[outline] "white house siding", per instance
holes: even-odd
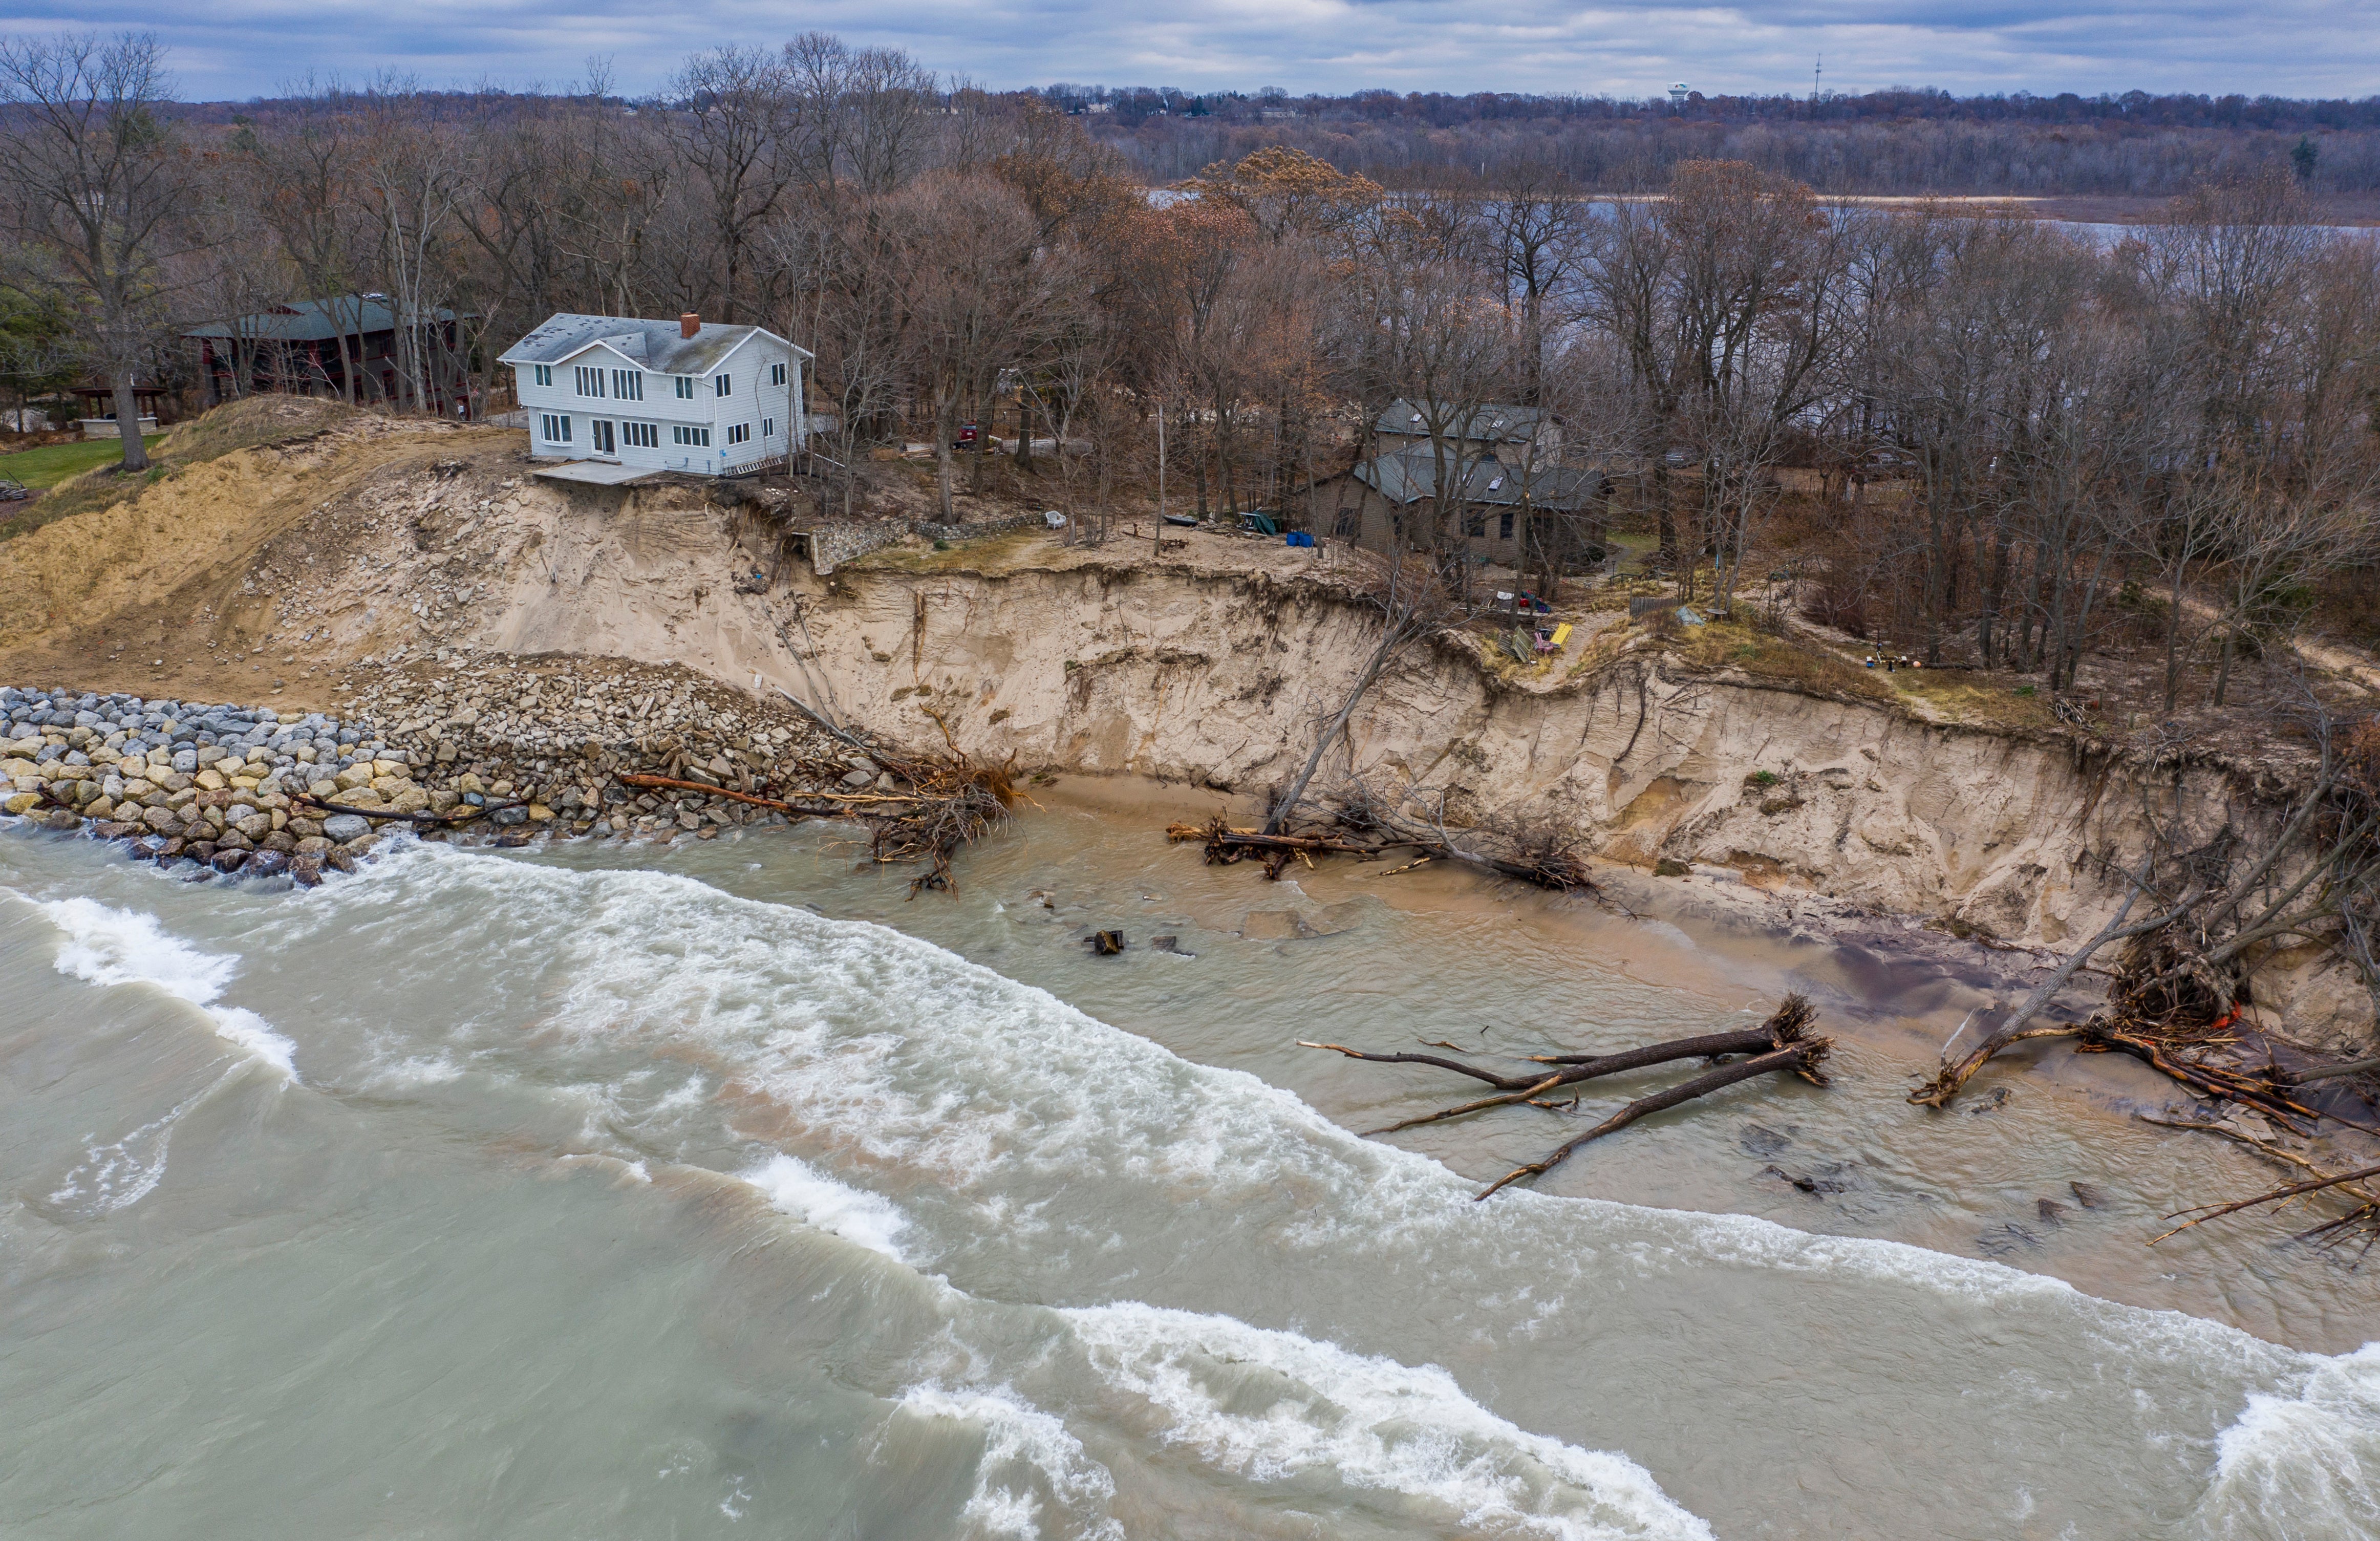
[[[733,470],[784,455],[788,430],[786,387],[765,385],[770,362],[787,361],[783,351],[758,334],[729,355],[721,371],[733,378],[733,389],[729,397],[707,396],[713,412],[713,465],[722,470]],[[726,443],[729,427],[749,423],[753,436],[747,443],[733,445]],[[760,431],[763,420],[774,420],[777,433],[765,439]],[[698,388],[706,392],[713,389],[706,380]]]
[[[792,426],[788,406],[801,400],[800,359],[768,336],[755,334],[735,348],[712,371],[696,377],[693,399],[676,396],[674,375],[650,371],[601,343],[595,343],[552,364],[552,385],[538,385],[533,364],[515,365],[517,397],[527,415],[534,457],[611,460],[643,468],[717,475],[784,455]],[[622,401],[613,394],[612,370],[633,368],[642,372],[642,401]],[[576,370],[581,366],[602,369],[606,394],[600,398],[577,394]],[[658,430],[658,447],[632,445],[620,430],[628,423],[652,423]],[[676,444],[671,431],[679,426],[709,428],[712,443],[706,448]],[[569,417],[572,435],[565,444],[546,438],[544,419],[550,415]],[[613,425],[613,451],[606,455],[596,448],[595,424],[601,419]],[[727,430],[742,422],[753,425],[750,442],[730,445]],[[789,385],[766,384],[769,364],[785,362]],[[728,396],[718,396],[713,381],[723,372],[734,382]],[[763,437],[760,425],[773,419],[776,432]]]

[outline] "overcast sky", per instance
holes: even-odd
[[[854,42],[899,44],[932,67],[1000,89],[1065,81],[1210,89],[1523,91],[1652,96],[1678,79],[1706,91],[1808,91],[1820,53],[1829,90],[1928,84],[1959,92],[2149,90],[2362,97],[2380,92],[2380,31],[2372,0],[2188,0],[2153,6],[2113,0],[1756,0],[1731,7],[1527,0],[825,0],[801,6],[756,0],[0,0],[9,30],[128,26],[154,30],[168,43],[185,99],[236,100],[271,93],[306,73],[355,80],[391,67],[429,85],[560,86],[582,78],[589,57],[609,57],[618,89],[633,95],[662,88],[677,58],[727,42],[773,44],[804,29],[831,30]]]

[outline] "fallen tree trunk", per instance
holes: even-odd
[[[1819,1086],[1828,1084],[1819,1066],[1831,1050],[1831,1038],[1804,1039],[1746,1061],[1717,1068],[1672,1087],[1629,1103],[1592,1129],[1560,1146],[1540,1160],[1515,1169],[1474,1196],[1482,1201],[1505,1186],[1524,1177],[1540,1176],[1566,1159],[1578,1147],[1619,1130],[1638,1120],[1732,1085],[1772,1072],[1791,1072]]]
[[[1593,886],[1576,863],[1566,858],[1532,863],[1508,860],[1457,847],[1440,839],[1392,829],[1381,839],[1366,842],[1310,835],[1288,836],[1230,829],[1220,819],[1206,826],[1177,823],[1168,826],[1168,837],[1175,841],[1204,840],[1208,862],[1230,864],[1253,852],[1273,853],[1283,857],[1292,853],[1327,852],[1375,858],[1390,849],[1410,848],[1423,853],[1426,859],[1443,859],[1560,892]]]
[[[2153,1240],[2152,1245],[2195,1225],[2248,1208],[2380,1176],[2380,1164],[2287,1186],[2246,1199],[2218,1206],[2197,1207],[2205,1212]],[[2178,1218],[2193,1210],[2182,1210],[2166,1218]]]
[[[2039,1037],[2077,1036],[2080,1025],[2025,1031],[2025,1025],[2100,948],[2115,940],[2145,934],[2167,926],[2187,910],[2192,901],[2152,920],[2130,927],[2124,924],[2143,890],[2150,864],[2144,859],[2140,871],[2132,876],[2126,897],[2114,917],[2100,931],[2075,952],[1973,1051],[1957,1062],[1945,1062],[1936,1075],[1907,1096],[1912,1104],[1942,1108],[1989,1059],[2018,1042]]]
[[[625,785],[650,790],[683,790],[796,814],[837,813],[844,810],[838,807],[821,809],[697,782],[640,773],[614,772],[614,779]],[[805,793],[803,796],[839,805],[858,805],[884,803],[913,805],[925,799],[902,795]]]
[[[2315,1067],[2293,1073],[2283,1074],[2275,1078],[2281,1084],[2290,1086],[2303,1086],[2376,1072],[2380,1072],[2380,1058],[2369,1058],[2339,1065]]]
[[[528,806],[523,800],[474,807],[467,804],[443,813],[426,811],[397,812],[386,807],[359,807],[329,802],[306,794],[296,794],[291,801],[336,814],[354,814],[375,819],[402,819],[417,825],[454,826],[508,808]]]
[[[1805,997],[1790,993],[1761,1027],[1673,1040],[1608,1054],[1534,1058],[1537,1063],[1564,1067],[1549,1074],[1533,1072],[1512,1076],[1436,1055],[1369,1053],[1336,1044],[1299,1040],[1301,1046],[1332,1050],[1351,1058],[1379,1062],[1422,1063],[1451,1070],[1486,1082],[1504,1094],[1455,1106],[1363,1133],[1369,1137],[1535,1098],[1549,1090],[1633,1070],[1682,1060],[1771,1051],[1803,1040],[1815,1013]]]
[[[1320,836],[1268,834],[1260,831],[1231,829],[1222,825],[1220,819],[1213,824],[1201,826],[1177,822],[1168,826],[1168,838],[1175,843],[1198,839],[1207,842],[1211,855],[1217,851],[1328,852],[1375,856],[1387,846],[1375,843],[1360,843]]]
[[[2325,1115],[2291,1100],[2272,1088],[2217,1065],[2178,1059],[2167,1051],[2168,1046],[2145,1036],[2110,1027],[2095,1018],[2081,1028],[2076,1052],[2125,1052],[2204,1096],[2230,1099],[2254,1108],[2286,1126],[2294,1127],[2298,1120],[2314,1122]]]

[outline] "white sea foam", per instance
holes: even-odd
[[[1061,1419],[1026,1401],[1008,1386],[953,1389],[931,1382],[905,1389],[897,1404],[903,1411],[920,1417],[954,1419],[982,1426],[986,1447],[978,1463],[975,1486],[961,1514],[978,1534],[1035,1541],[1041,1535],[1045,1504],[1057,1508],[1066,1523],[1065,1534],[1090,1541],[1123,1541],[1124,1530],[1106,1512],[1116,1493],[1111,1472],[1091,1457]]]
[[[237,967],[237,958],[201,952],[166,932],[153,915],[107,906],[82,896],[42,904],[42,913],[67,936],[55,962],[56,971],[101,987],[145,983],[197,1007],[208,1016],[217,1035],[295,1080],[294,1044],[251,1011],[216,1003]]]
[[[2216,1476],[2198,1511],[2203,1533],[2216,1537],[2324,1537],[2327,1541],[2368,1541],[2380,1536],[2380,1341],[2349,1354],[2313,1357],[2297,1390],[2251,1393],[2240,1417],[2218,1438]]]
[[[67,1174],[58,1187],[48,1195],[49,1204],[90,1218],[128,1207],[155,1189],[166,1171],[170,1138],[175,1124],[204,1094],[189,1098],[163,1115],[113,1141],[86,1147],[86,1159]]]
[[[791,1156],[779,1153],[759,1166],[738,1174],[741,1180],[759,1190],[776,1209],[818,1229],[831,1232],[896,1261],[908,1262],[898,1240],[910,1222],[894,1205],[880,1196],[847,1186]]]
[[[1062,1311],[1095,1366],[1112,1385],[1146,1399],[1171,1419],[1162,1438],[1195,1451],[1205,1463],[1263,1484],[1322,1474],[1352,1488],[1382,1490],[1445,1505],[1468,1534],[1536,1534],[1566,1538],[1662,1537],[1709,1541],[1709,1526],[1668,1498],[1648,1473],[1623,1455],[1585,1450],[1522,1429],[1479,1406],[1444,1369],[1362,1355],[1291,1332],[1256,1328],[1232,1318],[1131,1303]]]

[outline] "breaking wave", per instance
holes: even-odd
[[[1574,1541],[1641,1536],[1710,1541],[1709,1526],[1666,1497],[1648,1473],[1622,1455],[1583,1450],[1520,1428],[1481,1407],[1441,1368],[1362,1355],[1295,1333],[1256,1328],[1232,1318],[1128,1303],[1061,1312],[1109,1383],[1144,1398],[1167,1417],[1162,1439],[1185,1447],[1212,1467],[1263,1483],[1287,1482],[1319,1473],[1350,1487],[1380,1490],[1446,1505],[1467,1535],[1534,1534]]]
[[[895,1206],[878,1196],[851,1187],[823,1174],[797,1158],[777,1152],[760,1165],[739,1174],[741,1180],[759,1191],[775,1209],[817,1229],[834,1234],[897,1262],[908,1262],[898,1239],[910,1223]]]
[[[2314,1357],[2296,1391],[2252,1392],[2240,1417],[2219,1436],[2214,1481],[2200,1511],[2205,1534],[2220,1537],[2325,1536],[2342,1541],[2369,1541],[2380,1535],[2380,1341],[2351,1353]]]
[[[145,983],[204,1012],[216,1035],[295,1081],[294,1044],[251,1011],[216,1003],[239,965],[236,957],[200,952],[165,931],[156,916],[142,912],[111,907],[81,896],[40,904],[41,912],[67,936],[55,965],[58,972],[100,987]]]

